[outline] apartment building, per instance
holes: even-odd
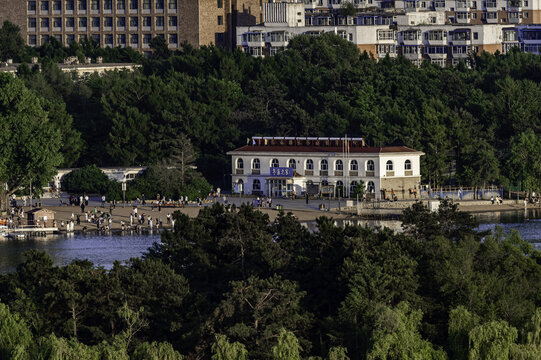
[[[131,47],[139,51],[149,52],[151,39],[155,37],[162,37],[171,49],[177,49],[182,42],[186,41],[196,47],[213,44],[220,46],[231,46],[234,39],[234,31],[236,26],[254,25],[263,21],[262,11],[263,7],[263,0],[17,0],[0,0],[0,22],[7,20],[19,26],[23,37],[29,46],[41,46],[53,37],[65,45],[88,37],[94,40],[102,47]]]
[[[312,195],[319,194],[349,196],[360,183],[364,183],[365,191],[373,197],[381,198],[380,194],[385,193],[386,198],[394,194],[398,199],[408,198],[411,194],[410,190],[420,188],[420,157],[425,153],[403,146],[375,147],[366,146],[363,138],[313,137],[252,137],[250,144],[228,152],[232,159],[232,182],[234,191],[238,193],[279,197],[293,195],[302,196],[307,192]]]
[[[499,0],[493,1],[448,0],[416,1],[404,0],[397,1],[379,0],[351,0],[355,11],[344,12],[342,0],[306,0],[265,4],[265,17],[262,25],[237,27],[237,47],[255,56],[273,55],[285,48],[292,37],[303,34],[314,36],[327,32],[332,32],[356,44],[360,51],[365,51],[377,58],[388,56],[395,57],[400,53],[417,65],[426,60],[441,66],[457,64],[461,59],[467,59],[471,54],[485,51],[492,53],[499,51],[504,53],[513,47],[518,47],[524,51],[539,54],[541,42],[541,5],[538,1],[526,0]]]

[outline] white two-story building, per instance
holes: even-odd
[[[304,196],[307,191],[311,195],[350,196],[361,180],[364,184],[366,192],[376,198],[390,198],[393,194],[400,199],[409,197],[413,189],[419,189],[420,179],[420,157],[425,153],[403,146],[368,147],[362,138],[294,137],[253,137],[250,144],[228,152],[232,159],[232,176],[233,192],[277,197],[293,195]]]

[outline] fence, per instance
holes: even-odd
[[[421,189],[419,192],[421,198],[436,199],[468,200],[481,200],[479,199],[487,200],[493,197],[504,197],[504,191],[503,187],[497,188],[498,187],[471,188],[463,187],[457,188],[445,187],[447,188],[427,189]]]

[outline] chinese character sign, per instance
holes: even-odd
[[[270,169],[270,176],[275,177],[289,177],[287,178],[293,177],[293,175],[294,173],[292,168],[286,167],[273,167],[271,168]]]

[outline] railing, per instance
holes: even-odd
[[[260,169],[252,169],[251,173],[254,175],[259,175],[260,173]]]
[[[236,172],[234,172],[238,175],[242,175],[244,173],[243,169],[236,169]]]
[[[313,173],[313,170],[305,170],[305,175],[313,175],[314,171]]]
[[[386,171],[386,176],[392,176],[390,177],[394,176],[394,171]]]
[[[343,171],[339,170],[335,170],[334,172],[334,176],[343,176]]]
[[[374,177],[375,172],[373,171],[366,171],[366,176],[369,177]]]
[[[350,171],[349,174],[349,176],[358,176],[358,171]]]
[[[320,176],[328,176],[328,171],[326,170],[321,170],[320,172]]]

